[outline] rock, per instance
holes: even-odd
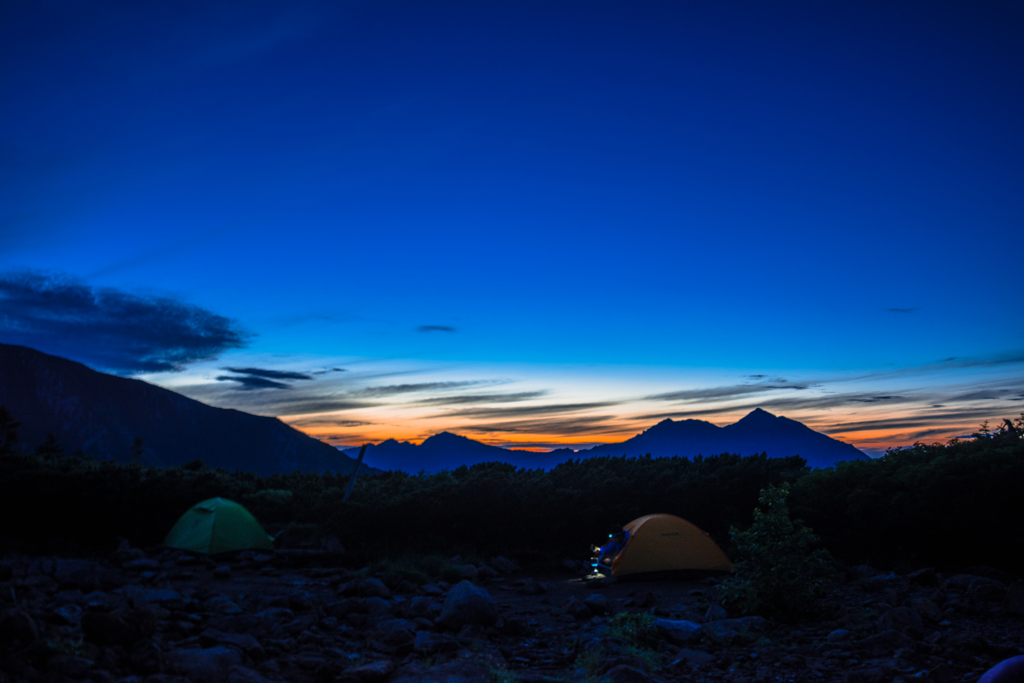
[[[100,584],[100,574],[104,567],[91,560],[57,558],[54,563],[52,577],[63,587],[80,587],[88,589],[98,588]]]
[[[592,593],[583,600],[583,604],[587,606],[594,615],[603,615],[611,612],[611,604],[609,600],[606,596],[596,593]]]
[[[149,571],[158,571],[161,569],[161,565],[155,560],[142,557],[125,563],[123,567],[128,570],[140,572]]]
[[[231,567],[227,565],[222,566],[216,567],[213,571],[213,578],[218,579],[231,579]]]
[[[49,673],[74,679],[81,679],[86,677],[92,667],[92,662],[86,658],[67,654],[59,654],[50,658],[47,664],[47,670]]]
[[[1002,609],[1008,613],[1024,615],[1024,581],[1017,581],[1010,586],[1007,591],[1002,603]]]
[[[149,675],[160,673],[164,667],[164,659],[163,652],[157,644],[151,641],[143,640],[137,644],[131,653],[130,658],[132,669],[139,673],[143,673]]]
[[[916,639],[922,638],[924,629],[920,615],[911,607],[898,607],[887,610],[878,620],[878,628],[880,632],[892,630],[907,634]]]
[[[934,568],[924,568],[911,573],[906,576],[907,580],[913,583],[924,586],[933,586],[938,584],[937,575]]]
[[[881,574],[868,577],[864,579],[861,586],[865,592],[883,592],[893,588],[895,584],[899,583],[900,577],[891,572],[888,574]]]
[[[849,630],[843,629],[835,629],[826,636],[826,642],[833,643],[848,641],[852,633]]]
[[[194,681],[224,681],[233,667],[243,664],[243,656],[238,650],[232,647],[218,646],[213,648],[201,649],[179,649],[168,652],[166,656],[167,664],[171,671],[182,675]]]
[[[379,622],[372,636],[390,648],[412,650],[415,637],[415,627],[413,623],[404,619],[390,619]]]
[[[579,601],[574,598],[571,598],[564,608],[565,613],[577,620],[589,620],[593,615],[588,606]]]
[[[884,663],[877,666],[856,669],[846,672],[842,682],[846,683],[889,683],[897,673],[897,669],[893,666]]]
[[[362,579],[355,579],[343,585],[339,588],[339,593],[346,596],[372,597],[390,600],[392,596],[390,589],[379,579],[373,578],[366,578]]]
[[[344,672],[335,679],[336,683],[377,683],[385,680],[395,669],[394,663],[389,660],[382,660],[351,669]]]
[[[657,619],[653,622],[655,627],[659,630],[668,641],[677,645],[686,644],[698,641],[702,636],[702,626],[692,621],[683,620]]]
[[[978,683],[1018,683],[1024,680],[1024,656],[1018,656],[1003,660],[990,669],[979,679]]]
[[[82,616],[81,625],[85,639],[98,645],[105,646],[119,645],[124,646],[130,646],[140,639],[143,635],[133,620],[123,613],[112,613],[88,612]]]
[[[279,622],[290,621],[294,619],[294,614],[290,609],[284,608],[268,608],[258,613],[256,616],[261,619],[266,621],[278,623]]]
[[[435,583],[428,583],[421,586],[419,590],[423,595],[427,596],[438,597],[444,595],[444,591]]]
[[[22,645],[27,646],[35,643],[39,636],[38,628],[35,622],[27,612],[15,609],[7,609],[0,617],[0,643],[10,643],[16,640],[20,641]]]
[[[502,556],[498,556],[489,563],[491,567],[492,567],[499,572],[505,574],[509,574],[518,570],[518,566],[513,562]]]
[[[457,630],[466,625],[492,626],[499,616],[496,604],[486,589],[479,588],[467,581],[462,581],[451,589],[444,603],[438,622],[451,630]]]
[[[547,586],[531,578],[528,578],[522,582],[518,590],[521,593],[525,595],[538,595],[547,593]]]
[[[228,674],[227,683],[274,683],[253,670],[242,666],[233,666]]]
[[[374,597],[363,599],[362,604],[363,611],[367,614],[370,619],[378,619],[390,614],[393,604],[382,598]]]
[[[263,662],[266,658],[266,654],[262,646],[256,638],[251,635],[245,634],[227,633],[213,629],[206,629],[200,635],[200,641],[204,646],[223,645],[234,647],[243,652],[255,662]]]
[[[1008,592],[1005,586],[994,582],[989,584],[990,579],[980,579],[970,585],[969,592],[970,598],[975,602],[1002,602]]]
[[[413,662],[399,669],[389,681],[389,683],[480,683],[492,680],[491,670],[487,663],[475,658],[466,658],[426,667],[422,662]],[[340,677],[338,681],[343,682]]]
[[[704,616],[704,621],[709,622],[728,619],[728,613],[724,608],[716,604],[711,604]]]
[[[863,639],[853,644],[859,649],[874,652],[893,652],[897,649],[902,648],[914,648],[915,642],[912,638],[896,630],[889,630]]]
[[[672,662],[671,666],[675,666],[680,664],[684,664],[691,667],[708,666],[716,660],[715,656],[705,652],[685,648],[679,650],[676,655],[677,659]]]
[[[411,619],[420,618],[432,618],[439,614],[442,606],[437,602],[427,597],[419,596],[409,601],[405,608],[404,613],[406,617]]]
[[[501,627],[501,631],[506,635],[515,637],[524,636],[530,634],[533,630],[529,623],[525,619],[515,616],[504,619],[504,623]]]
[[[717,644],[722,645],[745,644],[755,641],[759,634],[767,630],[768,622],[764,618],[756,616],[721,620],[709,623],[703,625],[702,630],[703,635]]]
[[[991,567],[990,566],[971,566],[966,569],[965,573],[994,580],[1004,584],[1009,584],[1015,582],[1018,578],[1017,576]]]
[[[915,598],[904,602],[904,605],[911,607],[917,611],[919,615],[928,620],[936,623],[942,620],[942,612],[938,605],[933,601],[927,598]]]
[[[73,626],[78,626],[81,620],[83,609],[76,604],[70,603],[57,608],[52,612],[51,621],[62,625]]]
[[[612,668],[605,673],[602,680],[609,680],[615,683],[652,683],[658,680],[641,670],[625,664],[621,664]]]
[[[458,641],[452,636],[445,634],[437,634],[426,631],[420,631],[415,634],[413,649],[418,655],[427,656],[440,652],[456,651],[459,648]]]
[[[464,579],[471,581],[477,581],[479,572],[475,566],[471,564],[466,564],[459,568],[461,572]]]

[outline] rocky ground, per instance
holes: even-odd
[[[320,550],[288,550],[266,553],[245,552],[228,561],[169,550],[142,551],[124,546],[110,556],[86,558],[7,556],[0,560],[0,682],[129,681],[134,683],[294,681],[298,683],[615,681],[731,681],[738,683],[789,681],[910,682],[974,682],[997,661],[1024,653],[1024,581],[983,566],[947,576],[926,568],[903,577],[859,566],[848,570],[828,619],[789,625],[754,617],[733,619],[708,603],[716,581],[583,582],[575,573],[524,572],[504,557],[463,568],[467,580],[451,586],[439,580],[418,587],[396,575],[366,576],[338,565],[338,553]],[[656,641],[639,648],[606,632],[613,615],[625,611],[654,613]]]

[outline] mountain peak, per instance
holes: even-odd
[[[757,407],[740,420],[736,423],[756,423],[776,421],[779,417],[759,407]]]

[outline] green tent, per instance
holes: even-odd
[[[200,502],[187,511],[177,522],[166,538],[164,544],[169,547],[209,554],[214,554],[245,549],[273,549],[272,540],[251,513],[238,503],[218,497]]]

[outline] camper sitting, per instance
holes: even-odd
[[[597,570],[610,568],[613,561],[626,545],[630,534],[620,526],[614,526],[609,536],[610,540],[603,546],[593,546],[592,549],[596,557],[596,562],[592,564]]]

